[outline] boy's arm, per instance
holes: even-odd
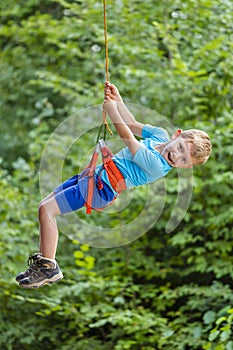
[[[109,116],[114,125],[115,128],[122,140],[129,149],[133,156],[134,156],[137,151],[141,145],[139,141],[135,138],[133,132],[132,132],[130,127],[125,123],[119,112],[117,107],[117,103],[111,99],[107,96],[105,96],[105,100],[103,105],[103,109]]]
[[[144,124],[137,121],[131,113],[126,106],[123,101],[118,103],[117,104],[117,108],[121,116],[124,121],[129,127],[134,135],[141,137],[142,135],[142,130],[144,126]]]
[[[144,126],[144,124],[137,121],[136,120],[132,114],[128,109],[124,103],[122,98],[118,90],[115,85],[108,82],[106,82],[105,85],[105,96],[107,96],[114,101],[117,102],[117,108],[120,115],[123,120],[128,126],[134,135],[142,137],[142,130]]]

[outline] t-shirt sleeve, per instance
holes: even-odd
[[[169,136],[166,130],[160,127],[157,127],[147,124],[143,126],[142,133],[142,138],[146,139],[147,138],[151,138],[159,142],[168,142],[169,140]]]

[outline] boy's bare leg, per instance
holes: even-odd
[[[40,251],[43,257],[46,257],[51,259],[55,259],[56,252],[57,248],[58,238],[58,230],[56,221],[55,216],[60,214],[60,210],[55,199],[51,193],[51,196],[42,201],[39,207],[39,211],[40,235]]]
[[[45,198],[43,198],[39,204],[39,208],[40,208],[42,204],[43,204],[50,199],[54,197],[55,193],[53,192],[49,193]],[[39,251],[41,253],[42,253],[42,249],[43,251],[42,246],[41,238],[40,236]]]
[[[26,271],[19,274],[16,279],[20,287],[28,289],[41,287],[47,284],[55,283],[64,277],[55,258],[58,240],[58,231],[56,222],[55,217],[60,214],[60,210],[55,199],[53,195],[50,195],[48,199],[48,197],[40,203],[39,210],[40,236],[40,241],[41,245],[40,250],[40,254],[37,253],[30,256],[29,258],[30,266]]]

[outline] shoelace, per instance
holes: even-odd
[[[32,273],[30,274],[35,275],[34,273],[37,272],[36,275],[38,275],[39,268],[43,266],[42,260],[41,262],[40,259],[37,255],[38,254],[33,254],[31,255],[30,255],[27,261],[27,263],[29,267],[26,271],[26,273]]]
[[[36,277],[40,275],[40,271],[41,271],[40,269],[43,265],[43,263],[39,261],[38,261],[34,263],[33,263],[30,268],[30,272],[32,277]]]
[[[27,272],[31,274],[32,277],[36,277],[40,275],[42,266],[43,267],[47,267],[48,268],[50,267],[46,264],[44,262],[41,258],[36,255],[38,254],[32,254],[34,255],[30,255],[27,262],[29,267],[27,270]]]
[[[28,266],[32,265],[36,258],[35,254],[31,255],[30,255],[27,261]]]

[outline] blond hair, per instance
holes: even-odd
[[[183,138],[191,143],[191,153],[192,161],[193,165],[199,165],[205,163],[208,159],[210,155],[212,148],[211,142],[209,137],[207,133],[201,130],[197,129],[189,129],[191,130],[182,131],[180,135]]]

